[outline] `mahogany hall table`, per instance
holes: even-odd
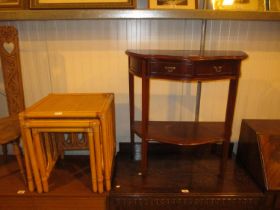
[[[129,87],[130,109],[130,120],[131,144],[134,149],[134,134],[137,134],[142,139],[141,162],[141,170],[144,175],[147,171],[147,158],[148,142],[154,140],[160,142],[185,146],[190,145],[194,145],[223,142],[223,150],[221,159],[220,170],[222,176],[226,166],[226,160],[228,156],[229,143],[232,130],[232,125],[239,78],[240,74],[240,67],[241,61],[247,57],[246,53],[239,51],[205,51],[202,53],[198,51],[170,50],[126,50],[129,60]],[[188,82],[193,81],[208,81],[225,79],[229,80],[229,88],[226,112],[224,122],[171,122],[149,121],[149,107],[150,95],[149,88],[151,79],[179,80]],[[142,80],[142,121],[135,121],[134,114],[134,76],[139,76]]]
[[[62,133],[63,139],[65,133],[81,133],[88,144],[86,145],[89,150],[91,174],[92,176],[92,190],[100,193],[104,191],[104,183],[108,192],[111,187],[111,179],[112,165],[115,154],[114,98],[113,94],[105,94],[51,94],[41,100],[20,114],[20,119],[24,144],[27,150],[26,154],[29,158],[25,158],[28,166],[31,165],[31,168],[27,166],[27,173],[29,186],[33,186],[33,176],[35,181],[36,187],[38,192],[48,192],[48,179],[59,155],[60,150],[56,133]],[[75,146],[79,149],[79,145]],[[28,187],[32,191],[32,187]]]

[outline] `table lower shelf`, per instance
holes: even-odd
[[[167,121],[169,122],[163,121],[149,121],[148,124],[147,140],[179,145],[195,145],[211,143],[216,143],[221,142],[225,140],[225,122],[189,122]],[[138,121],[135,121],[132,127],[133,131],[140,137],[142,137],[142,122]]]

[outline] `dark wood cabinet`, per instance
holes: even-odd
[[[154,141],[185,146],[223,142],[223,154],[221,160],[221,172],[223,172],[226,166],[226,162],[231,133],[234,110],[238,84],[238,80],[240,75],[240,62],[248,56],[244,52],[234,51],[205,51],[202,53],[198,51],[162,50],[127,50],[126,53],[129,57],[129,84],[131,140],[132,148],[134,148],[134,133],[142,138],[142,149],[141,170],[145,175],[147,168],[147,159],[148,141]],[[151,79],[179,80],[188,82],[193,81],[210,81],[224,79],[229,80],[229,89],[226,113],[224,122],[171,122],[149,121],[149,107],[150,95],[149,88]],[[142,80],[142,121],[135,121],[134,114],[134,76],[139,76]]]
[[[242,122],[239,143],[237,154],[237,159],[246,169],[263,190],[270,191],[280,191],[280,120],[243,120]]]
[[[239,143],[237,154],[237,160],[247,171],[262,190],[270,194],[273,198],[274,205],[274,209],[280,209],[280,120],[243,120],[242,122]]]

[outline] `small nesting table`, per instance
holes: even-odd
[[[64,144],[59,144],[60,134],[70,133],[83,134],[83,138],[86,140],[89,151],[92,180],[92,191],[102,193],[104,190],[104,184],[107,191],[111,190],[111,174],[113,162],[115,155],[115,142],[114,95],[109,94],[51,94],[41,100],[20,114],[20,120],[22,132],[23,142],[26,151],[25,156],[28,184],[30,192],[34,190],[33,177],[38,192],[49,192],[48,179],[61,151],[66,148],[60,148]]]

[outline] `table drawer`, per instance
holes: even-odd
[[[164,76],[173,77],[188,77],[193,75],[193,66],[188,62],[160,62],[154,61],[156,62],[150,62],[149,65],[149,74],[150,76],[161,77],[166,77]]]
[[[222,76],[220,75],[229,76],[236,75],[237,73],[236,68],[237,70],[235,62],[227,61],[205,61],[201,62],[200,60],[200,62],[196,64],[195,73],[195,75],[199,77],[210,76]]]

